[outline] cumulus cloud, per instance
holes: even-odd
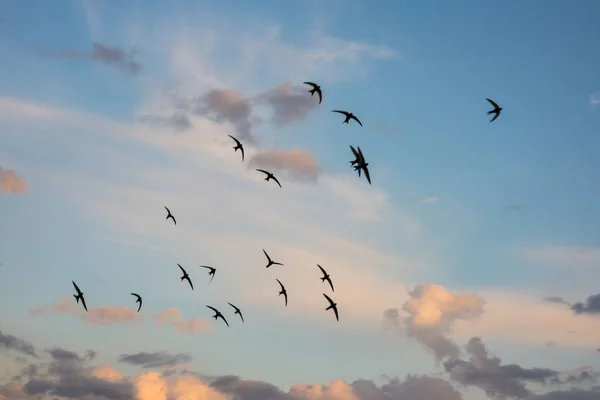
[[[265,103],[271,106],[272,110],[271,122],[278,126],[285,126],[306,119],[309,113],[317,108],[319,104],[317,95],[313,96],[308,95],[306,89],[302,87],[294,86],[291,81],[286,81],[281,85],[254,98],[254,102]]]
[[[298,148],[294,148],[286,150],[273,148],[266,150],[257,152],[249,161],[249,166],[255,166],[269,170],[270,168],[287,172],[290,178],[300,180],[306,180],[315,181],[322,169],[313,154],[309,151]]]
[[[161,352],[140,352],[132,354],[124,354],[119,357],[119,362],[126,363],[139,366],[146,369],[151,368],[171,367],[185,364],[191,361],[192,359],[191,355],[183,353],[171,354],[163,351]]]
[[[0,192],[11,194],[21,194],[27,192],[28,186],[26,182],[14,171],[9,169],[5,169],[0,166]]]

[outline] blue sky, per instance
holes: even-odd
[[[329,2],[203,2],[115,1],[5,2],[0,9],[0,72],[0,168],[2,226],[0,246],[0,329],[40,345],[98,350],[101,361],[114,364],[120,354],[144,351],[191,352],[191,369],[210,375],[232,374],[273,383],[284,389],[301,382],[325,385],[332,380],[371,379],[380,384],[382,375],[433,374],[444,370],[436,362],[434,346],[418,334],[430,324],[447,340],[462,347],[475,335],[505,362],[564,370],[585,366],[600,367],[596,351],[600,319],[592,314],[574,315],[567,305],[544,302],[546,296],[560,296],[573,303],[598,292],[600,264],[598,183],[600,100],[599,3],[581,0],[576,7],[560,1],[502,2],[333,1]],[[190,113],[191,128],[185,131],[139,121],[141,117],[167,118],[177,112],[174,97],[191,101],[213,90],[241,101],[253,110],[249,121],[260,145],[246,144],[246,164],[241,164],[226,134],[240,135],[236,124]],[[103,326],[83,319],[76,309],[32,315],[31,309],[47,308],[71,293],[71,279],[79,283],[91,305],[122,316]],[[142,69],[138,74],[89,56],[93,42],[128,53],[133,47]],[[336,283],[341,323],[325,312],[316,262],[326,267]],[[171,307],[180,310],[185,320],[201,319],[196,331],[186,332],[153,322],[153,315]],[[359,145],[370,163],[372,186],[348,169],[349,145]],[[247,166],[276,154],[279,161],[265,164],[281,178],[283,189],[269,186]],[[277,107],[250,98],[275,92],[280,106],[297,118],[284,126],[269,122]],[[131,290],[144,296],[144,322],[131,322],[132,314],[117,307],[134,307]],[[400,310],[400,331],[382,329],[382,313],[391,307]],[[325,99],[318,107],[307,98],[305,79],[321,83]],[[205,303],[227,311],[231,329],[214,323]],[[180,283],[176,262],[186,266],[196,284],[194,293]],[[287,265],[278,270],[264,270],[262,248]],[[353,111],[364,123],[344,125],[332,108]],[[289,283],[290,307],[282,309],[276,278]],[[487,96],[504,107],[501,117],[489,124]],[[468,399],[487,399],[480,385],[459,387]],[[244,326],[228,311],[227,301],[238,304],[247,316]],[[211,286],[199,264],[214,265],[219,270]],[[430,297],[407,293],[417,285],[430,285]],[[163,219],[166,204],[179,220],[176,228]],[[14,178],[26,183],[26,191],[8,188]],[[315,174],[309,181],[294,178],[300,172]],[[121,366],[131,376],[141,371]]]

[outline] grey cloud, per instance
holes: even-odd
[[[293,148],[288,150],[279,150],[274,148],[256,153],[249,162],[249,167],[256,166],[268,169],[270,168],[274,169],[287,171],[291,179],[316,181],[318,176],[322,169],[314,156],[311,152],[297,148]]]
[[[34,357],[37,357],[34,346],[30,343],[13,335],[7,334],[3,334],[0,328],[0,348],[4,348],[10,350]]]
[[[291,81],[286,81],[281,85],[258,96],[253,99],[256,103],[266,103],[272,108],[273,112],[271,119],[272,123],[278,126],[285,126],[306,119],[309,113],[318,107],[318,96],[310,96],[305,88],[301,87],[293,86]]]
[[[574,389],[566,391],[555,391],[544,394],[538,395],[534,395],[526,400],[596,400],[600,399],[600,388],[593,388],[589,390]]]
[[[557,296],[549,296],[544,299],[544,301],[553,303],[569,305],[571,304],[568,301],[561,297]]]
[[[585,302],[577,302],[572,305],[571,308],[576,314],[580,314],[584,313],[595,314],[600,313],[600,293],[592,295],[587,298]]]
[[[190,362],[192,358],[190,354],[180,353],[173,355],[166,352],[139,352],[134,354],[124,354],[119,357],[119,362],[142,366],[142,368],[156,368],[180,365]]]

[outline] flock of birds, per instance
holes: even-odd
[[[350,161],[351,165],[361,178],[361,170],[370,185],[371,181],[368,165],[359,146],[355,147],[349,146],[355,159]],[[73,295],[77,304],[81,303],[86,312],[88,311],[83,293],[74,281],[71,281],[77,293]],[[496,120],[503,109],[497,103],[487,97],[486,99],[494,108],[486,113],[487,115],[494,114],[490,122]],[[321,86],[313,82],[303,82],[313,88],[308,91],[313,97],[316,93],[319,98],[319,104],[321,104],[323,96]],[[353,113],[341,110],[331,110],[345,116],[343,123],[349,124],[350,120],[355,120],[362,128],[362,123]],[[323,295],[329,304],[324,311],[333,310],[337,321],[339,322],[339,315],[337,305],[325,292]],[[334,287],[330,276],[323,267],[318,264],[317,265],[323,275],[320,279],[323,283],[327,281],[333,293]],[[273,180],[281,189],[282,185],[272,172],[262,169],[255,170],[266,175],[265,181]],[[234,152],[240,151],[242,162],[244,161],[244,148],[242,143],[232,135],[227,135],[235,141]],[[213,306],[207,305],[205,306],[214,312],[213,319],[221,318],[225,324],[229,327],[229,323],[221,312]],[[186,280],[192,290],[194,290],[192,281],[187,271],[179,264],[177,264],[183,274],[180,278],[180,282]],[[281,289],[277,295],[284,297],[286,307],[288,303],[288,297],[286,288],[280,280],[276,279]],[[266,268],[276,265],[283,266],[284,264],[274,261],[264,249],[262,250],[267,260]],[[210,277],[209,285],[215,277],[216,268],[205,265],[198,266],[207,269]],[[243,323],[245,323],[243,315],[240,309],[232,303],[227,303],[236,311],[233,313],[239,315]],[[136,304],[139,304],[137,311],[138,312],[142,309],[142,297],[136,293],[131,293],[136,299]],[[165,206],[167,213],[166,220],[171,219],[176,227],[177,222],[169,208]]]

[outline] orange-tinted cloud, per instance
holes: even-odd
[[[4,192],[10,194],[22,194],[28,191],[28,186],[26,182],[18,175],[13,170],[7,169],[0,167],[0,193]]]

